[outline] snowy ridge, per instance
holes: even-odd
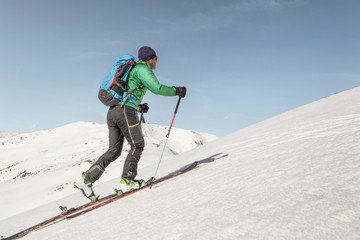
[[[24,239],[183,239],[315,239],[339,239],[356,240],[360,239],[360,117],[360,88],[356,88],[301,107],[173,157],[164,159],[159,170],[159,177],[196,160],[200,162],[197,169],[159,185],[151,190],[145,190],[102,208],[70,221],[65,221],[30,234]],[[0,222],[1,234],[6,236],[53,215],[59,204],[77,204],[85,201],[78,192],[55,202],[4,220]],[[114,179],[97,185],[95,190],[102,194],[111,191],[116,183]],[[153,163],[140,168],[139,175],[144,176],[152,175]],[[8,191],[12,194],[14,190],[10,187]]]
[[[1,132],[0,130],[0,138],[2,138],[14,136],[18,134],[19,133],[5,132]]]

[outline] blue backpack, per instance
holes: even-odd
[[[131,95],[126,91],[127,86],[127,82],[130,72],[136,63],[134,57],[130,55],[123,55],[115,61],[112,69],[108,73],[105,77],[100,87],[98,95],[99,100],[106,106],[113,106],[119,104],[120,102],[124,102],[128,101],[132,102],[130,97]]]

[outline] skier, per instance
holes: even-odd
[[[157,58],[156,52],[151,47],[143,46],[138,50],[138,58],[139,60],[130,73],[128,80],[127,89],[137,100],[137,104],[129,102],[122,102],[117,105],[110,107],[107,116],[107,123],[109,131],[109,148],[79,179],[74,182],[75,187],[79,188],[85,196],[92,201],[96,201],[96,196],[92,188],[92,184],[100,178],[108,165],[120,156],[125,138],[129,143],[131,147],[124,163],[121,181],[120,182],[120,189],[123,193],[140,188],[145,185],[145,180],[136,180],[137,170],[139,160],[144,149],[145,143],[139,125],[139,121],[137,111],[146,113],[149,109],[147,104],[140,104],[148,88],[154,94],[166,96],[176,96],[185,97],[186,93],[186,87],[171,87],[160,84],[152,70],[156,70]]]

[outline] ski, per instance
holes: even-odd
[[[51,225],[66,219],[69,220],[77,217],[94,210],[111,203],[116,201],[122,198],[133,194],[137,192],[153,186],[162,182],[180,175],[189,171],[196,168],[199,163],[196,161],[184,167],[161,178],[157,179],[152,179],[154,178],[149,179],[144,187],[122,194],[118,192],[109,195],[99,199],[95,202],[90,202],[74,208],[68,208],[65,206],[59,206],[61,213],[53,218],[50,218],[40,223],[33,226],[13,235],[2,239],[7,240],[11,240],[18,239],[32,232]]]
[[[69,209],[66,213],[64,210],[64,207],[60,206],[60,208],[62,211],[60,214],[52,218],[50,218],[40,223],[22,231],[9,237],[5,238],[2,239],[7,240],[9,240],[18,239],[34,231],[49,225],[60,221],[70,214],[75,213],[102,202],[116,196],[116,193],[104,197],[99,199],[95,202],[90,202],[74,208]]]
[[[87,208],[81,211],[75,212],[77,213],[69,214],[65,219],[69,220],[82,215],[89,212],[106,205],[110,203],[114,202],[122,198],[133,194],[144,189],[149,188],[166,180],[170,179],[187,172],[193,169],[199,164],[196,160],[194,163],[190,164],[179,170],[167,175],[164,177],[158,179],[154,179],[152,178],[147,181],[145,186],[141,188],[125,193],[119,193],[122,192],[115,189],[116,195],[115,197],[110,198],[107,200],[103,201],[100,203]]]

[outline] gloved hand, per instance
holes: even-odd
[[[174,85],[174,87],[176,91],[176,95],[181,97],[184,98],[186,94],[186,87],[175,87]]]
[[[149,109],[149,107],[147,103],[143,103],[145,104],[140,104],[139,107],[139,112],[142,113],[147,113]]]

